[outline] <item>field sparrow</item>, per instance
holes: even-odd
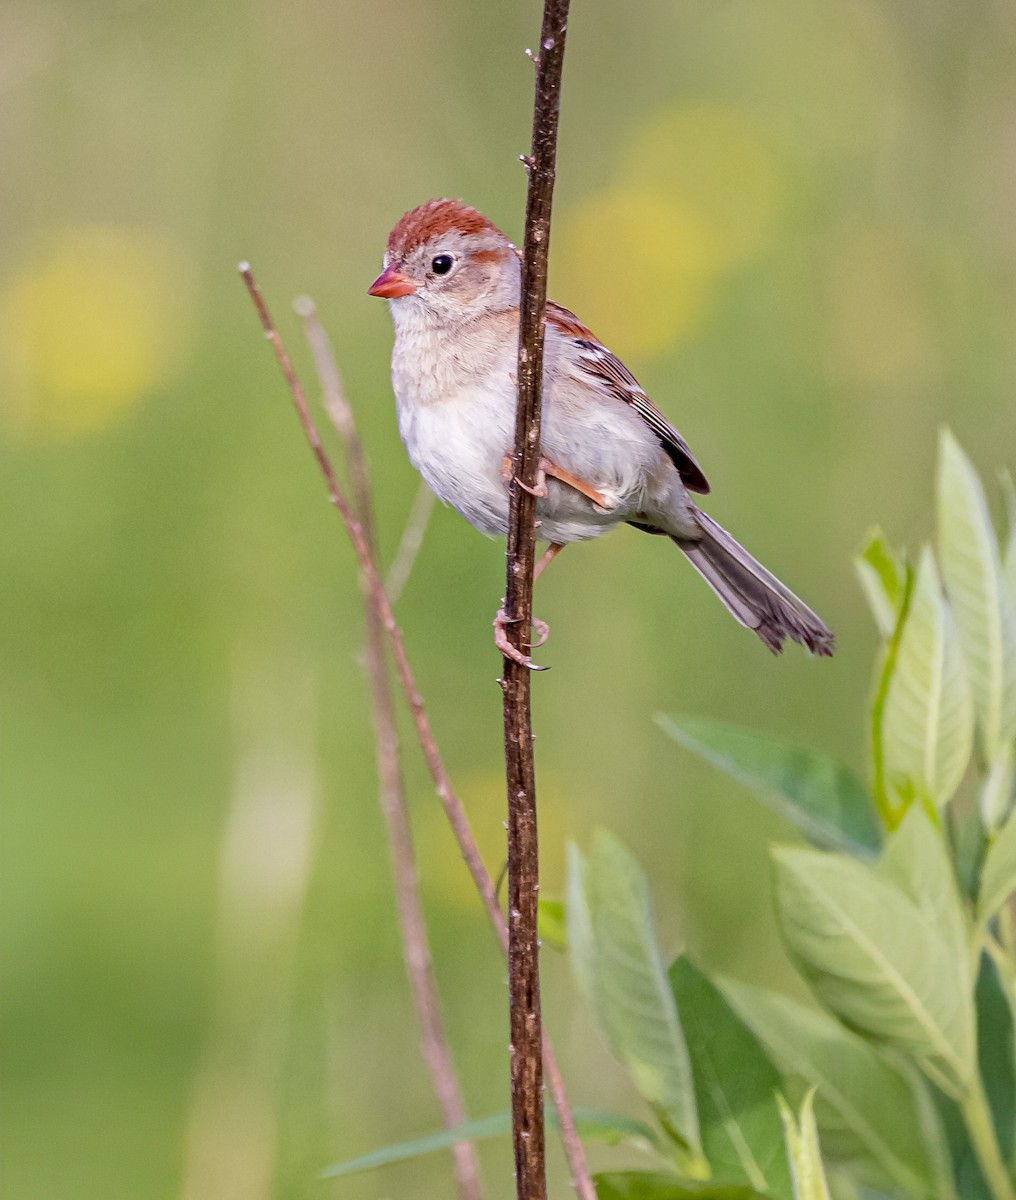
[[[405,214],[389,235],[382,271],[368,293],[388,300],[395,329],[392,374],[400,432],[411,461],[437,496],[487,536],[506,536],[512,475],[521,263],[518,251],[489,220],[457,199],[428,202]],[[819,655],[831,655],[835,638],[822,620],[692,501],[691,493],[708,493],[708,482],[682,437],[646,395],[630,372],[570,311],[547,301],[540,472],[537,491],[538,536],[551,544],[536,573],[567,543],[597,537],[621,523],[671,538],[739,623],[753,630],[774,653],[788,637]],[[532,667],[530,660],[508,644],[500,613],[496,642],[503,652]]]

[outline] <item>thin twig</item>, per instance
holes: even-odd
[[[306,437],[325,480],[330,500],[339,512],[383,622],[401,686],[410,709],[421,750],[460,851],[505,955],[508,949],[508,926],[499,907],[494,885],[483,864],[460,799],[454,791],[440,755],[406,652],[401,634],[360,526],[341,490],[306,403],[301,386],[248,264],[240,263],[240,271],[284,377]],[[543,1053],[549,1088],[560,1119],[563,1146],[579,1200],[596,1200],[596,1194],[551,1042],[544,1034]]]
[[[444,1029],[421,902],[411,831],[401,771],[393,701],[384,658],[383,619],[361,569],[360,575],[365,601],[367,671],[371,689],[380,805],[385,819],[407,975],[420,1026],[422,1050],[429,1069],[446,1128],[457,1128],[466,1122],[466,1110]],[[344,447],[355,510],[359,518],[375,565],[378,561],[368,466],[332,349],[311,299],[302,296],[294,306],[302,320],[323,392],[325,408],[337,429]],[[452,1145],[456,1181],[463,1200],[482,1200],[483,1192],[475,1147],[467,1140]]]
[[[436,496],[425,483],[421,480],[395,556],[389,569],[385,582],[386,591],[393,606],[397,604],[409,578],[421,547],[426,530],[436,502]]]
[[[525,162],[529,175],[524,243],[518,355],[518,388],[514,448],[514,486],[511,492],[507,549],[507,577],[504,609],[509,641],[521,652],[530,638],[536,537],[536,483],[539,457],[546,288],[562,73],[569,0],[545,0],[540,48],[535,58],[536,78],[531,151]],[[504,736],[508,815],[509,941],[509,981],[511,1037],[512,1124],[518,1200],[546,1200],[543,1102],[543,1068],[539,973],[538,907],[539,877],[536,791],[531,714],[531,668],[505,655],[503,678]]]
[[[353,473],[351,477],[355,493],[359,485],[359,495],[354,495],[354,506],[365,525],[365,533],[377,559],[373,527],[373,507],[369,482],[365,468],[365,460],[352,409],[346,397],[337,363],[329,345],[326,333],[317,316],[314,300],[304,295],[294,302],[294,309],[304,322],[305,331],[322,388],[325,408],[344,443]],[[436,498],[431,490],[421,481],[396,554],[385,581],[385,590],[392,607],[396,604],[407,582],[420,549]]]

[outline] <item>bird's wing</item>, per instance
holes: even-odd
[[[675,465],[685,486],[692,491],[706,495],[710,488],[704,473],[680,434],[649,398],[625,365],[602,345],[592,332],[581,323],[572,312],[549,300],[546,307],[546,321],[562,335],[574,341],[580,350],[580,363],[584,370],[614,396],[634,409],[652,430]]]

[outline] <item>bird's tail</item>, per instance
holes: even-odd
[[[696,508],[696,517],[703,532],[702,539],[693,540],[671,537],[738,622],[755,632],[774,653],[780,653],[787,636],[817,655],[830,656],[833,652],[835,636],[819,617],[752,556],[725,530],[707,514]]]

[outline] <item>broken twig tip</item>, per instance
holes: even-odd
[[[251,273],[250,263],[244,260],[239,263],[237,268],[240,274],[247,276]]]
[[[316,308],[315,303],[312,298],[306,295],[299,295],[292,301],[292,306],[295,313],[302,318],[306,318],[314,316],[316,312]]]

